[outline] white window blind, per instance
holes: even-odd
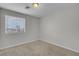
[[[14,33],[21,32],[25,32],[25,18],[21,18],[12,16],[5,15],[5,33]]]

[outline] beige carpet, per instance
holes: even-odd
[[[36,41],[35,41],[21,45],[9,48],[1,50],[0,51],[0,56],[79,56],[79,53],[74,52],[60,47],[53,45],[43,41],[38,40]]]

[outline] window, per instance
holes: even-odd
[[[25,32],[25,18],[20,18],[12,16],[5,15],[5,33],[12,33],[21,32]]]

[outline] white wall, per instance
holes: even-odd
[[[41,25],[41,35],[40,33],[41,37],[41,40],[44,40],[53,43],[51,44],[55,44],[65,48],[71,49],[71,50],[79,52],[79,7],[66,7],[65,9],[61,10],[57,10],[56,12],[52,13],[52,15],[48,17],[41,19],[41,20],[40,23],[41,21],[40,27]]]
[[[0,10],[0,26],[1,24],[1,8]],[[0,27],[0,41],[1,39],[1,25]]]
[[[2,12],[0,14],[1,14],[0,18],[1,16],[0,21],[0,32],[1,30],[0,35],[0,50],[2,48],[6,48],[11,46],[15,46],[16,45],[25,43],[30,42],[34,40],[37,40],[39,36],[39,18],[38,18],[31,16],[22,14],[15,12],[7,10],[2,9],[0,12]],[[5,34],[5,15],[8,15],[18,17],[22,17],[26,19],[26,32],[24,33],[19,33],[9,34]]]

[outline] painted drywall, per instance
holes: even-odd
[[[55,44],[68,49],[72,49],[71,50],[79,52],[79,10],[78,6],[74,7],[67,7],[64,9],[58,11],[58,9],[56,12],[52,13],[53,14],[45,18],[41,19],[40,24],[41,29],[40,27],[41,32],[40,35],[41,39],[49,42],[53,44]]]
[[[0,11],[0,26],[1,24],[1,9]],[[1,25],[0,27],[0,39],[1,41]],[[2,42],[0,42],[0,43],[1,43]]]
[[[38,40],[37,39],[39,36],[39,18],[27,15],[26,15],[19,13],[8,10],[2,9],[1,9],[0,13],[1,11],[0,15],[1,19],[0,17],[0,32],[1,30],[0,35],[0,48],[5,48],[13,46],[20,44],[26,43],[34,40]],[[21,33],[23,32],[19,33],[12,33],[6,34],[5,31],[5,15],[8,15],[18,17],[25,18],[26,20],[25,19],[26,23],[26,25],[25,23],[26,27],[25,32]]]

